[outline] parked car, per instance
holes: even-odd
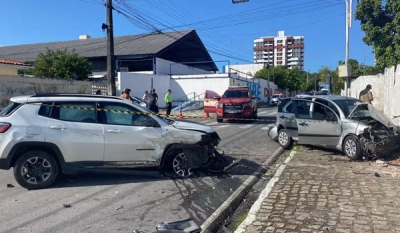
[[[344,153],[348,157],[353,160],[357,160],[366,157],[381,157],[397,149],[399,145],[399,128],[386,116],[370,104],[364,103],[357,99],[349,97],[335,96],[312,96],[300,98],[284,98],[278,108],[277,120],[276,125],[269,128],[268,136],[277,141],[283,148],[290,148],[294,140],[299,144],[308,145],[315,145],[335,149]]]
[[[275,94],[271,96],[271,104],[274,105],[278,105],[278,104],[280,100],[283,96],[282,94]]]
[[[223,118],[236,119],[244,118],[251,119],[257,119],[257,110],[258,106],[257,97],[253,95],[252,91],[248,87],[238,86],[233,86],[228,88],[225,92],[222,97],[218,96],[214,97],[218,100],[218,103],[216,109],[217,118],[217,122],[223,122]]]
[[[23,187],[30,189],[37,189],[49,187],[55,182],[59,174],[73,174],[83,171],[94,169],[100,169],[158,167],[162,170],[170,170],[180,177],[186,177],[192,175],[192,170],[210,163],[215,156],[215,148],[220,140],[218,134],[210,127],[199,124],[178,121],[153,115],[150,111],[128,100],[110,96],[69,94],[37,94],[39,95],[13,97],[10,104],[0,112],[0,169],[8,170],[13,167],[15,179]],[[140,112],[143,114],[130,114],[133,112]]]

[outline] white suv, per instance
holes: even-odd
[[[198,168],[210,163],[215,156],[215,148],[220,140],[218,134],[210,127],[199,124],[173,120],[153,115],[146,109],[129,101],[116,97],[95,95],[61,94],[40,94],[31,96],[24,96],[11,98],[11,103],[0,112],[0,169],[8,170],[13,167],[16,181],[23,187],[30,189],[37,189],[49,187],[55,182],[59,174],[75,174],[80,171],[89,169],[158,167],[162,170],[170,170],[180,177],[186,177],[192,175],[192,169]]]

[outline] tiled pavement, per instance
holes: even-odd
[[[391,232],[400,232],[400,167],[369,162],[351,162],[345,157],[322,151],[303,148],[299,151],[295,152],[283,170],[279,178],[275,176],[276,182],[272,189],[263,191],[264,195],[268,194],[263,201],[260,194],[259,208],[252,208],[247,219],[242,224],[236,232],[330,232],[372,232],[376,233]]]

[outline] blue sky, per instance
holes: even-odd
[[[253,39],[264,36],[276,35],[278,30],[284,30],[286,35],[301,35],[305,37],[305,69],[313,72],[324,66],[328,66],[332,69],[336,68],[339,60],[344,60],[345,54],[345,0],[251,0],[247,3],[233,4],[230,0],[114,0],[114,4],[120,9],[130,10],[125,6],[133,6],[143,12],[137,14],[143,17],[150,16],[163,24],[152,24],[158,29],[182,25],[187,25],[178,29],[196,29],[215,61],[228,60],[233,64],[253,63]],[[77,39],[79,35],[86,34],[96,37],[105,37],[105,33],[101,29],[101,25],[106,19],[106,11],[100,0],[70,0],[66,1],[54,0],[13,0],[0,2],[0,42],[1,46]],[[362,40],[364,34],[358,21],[353,21],[353,26],[350,31],[350,58],[356,59],[361,63],[373,65],[373,57],[371,48],[365,45]],[[151,32],[133,25],[124,15],[114,12],[114,24],[115,36],[144,33]],[[227,63],[220,61],[219,67]],[[124,2],[129,5],[123,5],[117,2]],[[354,12],[357,3],[354,3]]]

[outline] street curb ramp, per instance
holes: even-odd
[[[218,227],[222,225],[225,219],[240,205],[250,189],[255,185],[259,178],[259,174],[263,167],[267,167],[276,161],[276,160],[284,151],[283,147],[279,147],[263,164],[260,168],[249,177],[221,206],[201,225],[202,233],[214,233],[218,231]]]

